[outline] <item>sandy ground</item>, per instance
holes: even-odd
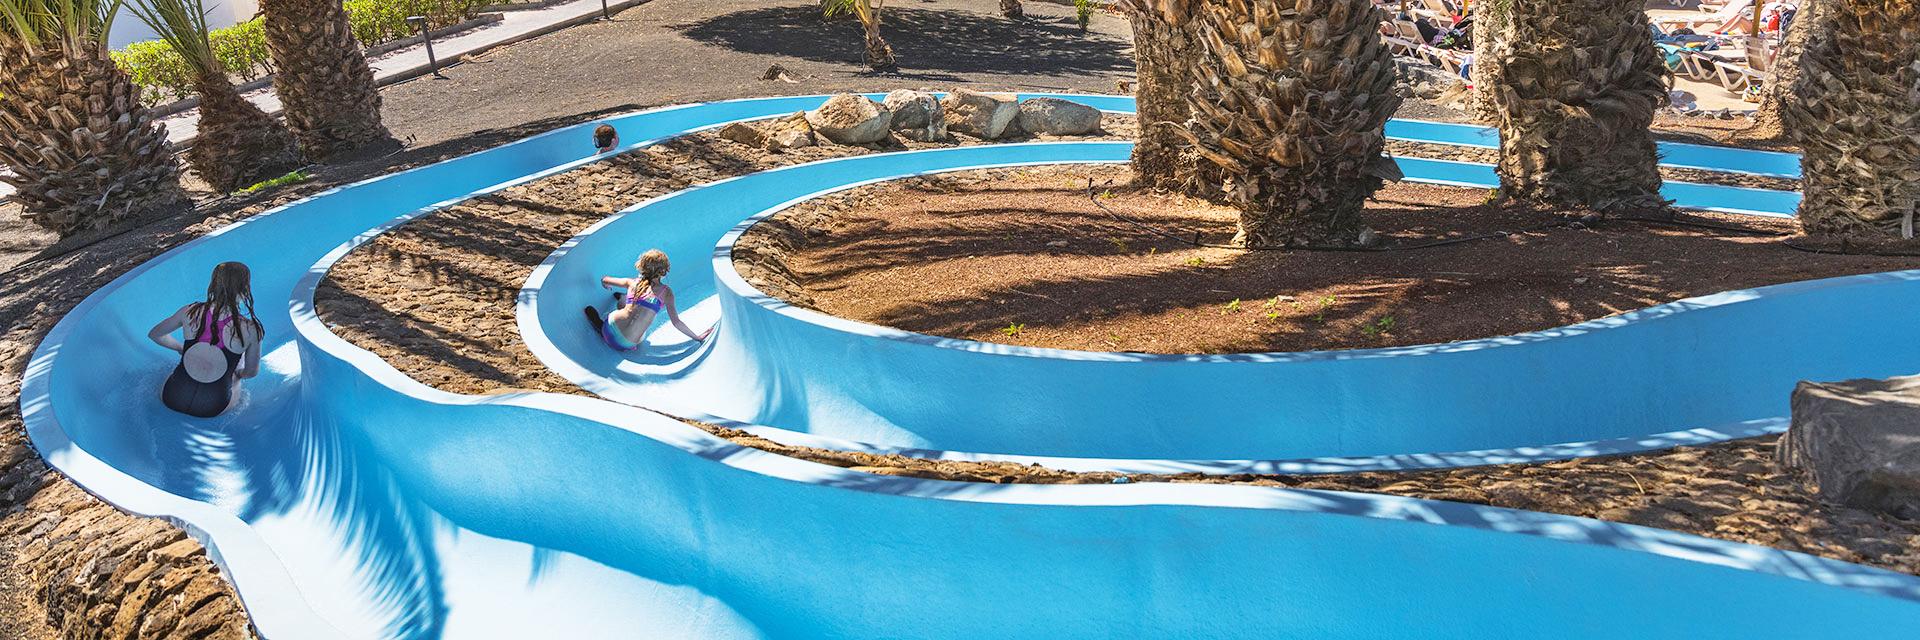
[[[1227,207],[1125,187],[1131,171],[1123,166],[1067,166],[964,172],[874,185],[823,197],[783,212],[749,232],[744,244],[757,248],[742,258],[771,292],[834,315],[934,335],[1009,344],[1086,350],[1167,353],[1222,353],[1383,347],[1455,341],[1552,328],[1706,293],[1849,274],[1920,268],[1920,258],[1814,255],[1788,248],[1775,236],[1625,222],[1534,230],[1437,248],[1403,249],[1440,240],[1527,229],[1577,219],[1583,212],[1486,205],[1487,190],[1391,183],[1370,202],[1365,219],[1396,252],[1249,251],[1192,246],[1192,237],[1217,246],[1231,241],[1237,213]],[[1780,234],[1794,231],[1791,221],[1689,214],[1685,219]],[[1088,181],[1101,185],[1089,199]]]

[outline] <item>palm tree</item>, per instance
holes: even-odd
[[[1024,9],[1021,0],[1000,0],[1000,11],[1004,17],[1012,19],[1018,19],[1024,17]]]
[[[1915,208],[1920,205],[1920,73],[1915,67],[1920,58],[1920,40],[1912,37],[1912,26],[1920,23],[1920,0],[1833,0],[1816,26],[1824,36],[1813,38],[1800,61],[1800,73],[1793,87],[1793,99],[1784,104],[1785,125],[1803,148],[1803,198],[1798,212],[1802,227],[1809,235],[1884,240],[1915,238]]]
[[[201,99],[198,137],[186,154],[189,163],[205,180],[221,192],[229,192],[284,174],[304,164],[291,132],[234,89],[208,38],[207,12],[200,0],[138,0],[128,8],[165,40],[194,73],[196,90]]]
[[[1501,137],[1499,172],[1503,197],[1566,205],[1665,208],[1658,194],[1661,181],[1650,127],[1656,111],[1667,103],[1666,81],[1669,73],[1651,35],[1642,0],[1494,0],[1480,19],[1491,20],[1498,36],[1492,40],[1488,84],[1495,93]]]
[[[861,23],[865,34],[865,57],[868,67],[877,70],[892,70],[898,67],[890,46],[879,33],[880,18],[879,11],[884,0],[823,0],[824,16],[829,17],[844,13],[850,13]]]
[[[1137,118],[1141,129],[1132,152],[1131,163],[1137,184],[1162,188],[1180,188],[1181,148],[1185,142],[1171,125],[1183,125],[1190,115],[1186,100],[1194,87],[1188,61],[1195,45],[1186,28],[1196,0],[1123,0],[1121,6],[1127,12],[1132,28],[1137,80],[1135,91]]]
[[[110,59],[105,39],[118,8],[117,0],[0,0],[0,93],[0,163],[9,166],[16,175],[5,180],[17,188],[28,219],[64,236],[108,226],[113,222],[191,206],[178,181],[179,166],[162,127],[139,102],[139,91]]]
[[[318,161],[364,149],[389,147],[397,144],[380,119],[381,100],[374,83],[374,76],[350,28],[341,0],[260,0],[266,40],[276,68],[273,85],[284,106],[287,123],[307,156]]]
[[[1194,13],[1192,24],[1204,51],[1194,53],[1193,73],[1199,84],[1188,100],[1191,117],[1181,132],[1201,158],[1218,168],[1224,178],[1225,199],[1241,210],[1235,244],[1254,247],[1363,243],[1360,215],[1365,200],[1382,185],[1384,124],[1402,101],[1394,92],[1397,69],[1377,29],[1382,13],[1368,0],[1206,0]]]
[[[1469,117],[1478,122],[1491,123],[1498,121],[1498,108],[1495,102],[1492,81],[1499,64],[1498,57],[1493,53],[1494,43],[1500,35],[1494,20],[1484,19],[1498,4],[1493,0],[1484,0],[1473,5],[1472,10],[1476,16],[1472,28],[1473,58],[1469,81],[1473,88],[1465,96],[1463,106]]]
[[[1797,14],[1787,30],[1786,38],[1775,54],[1774,62],[1769,70],[1773,76],[1770,82],[1763,87],[1753,126],[1749,128],[1750,137],[1765,138],[1776,138],[1782,133],[1783,119],[1783,102],[1792,99],[1792,87],[1799,74],[1801,54],[1808,48],[1808,41],[1818,36],[1825,7],[1829,4],[1829,0],[1801,0]]]

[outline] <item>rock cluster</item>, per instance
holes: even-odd
[[[825,144],[864,146],[898,146],[901,139],[922,142],[946,142],[956,133],[982,140],[1000,140],[1030,136],[1081,136],[1100,132],[1103,114],[1099,110],[1063,99],[1042,97],[1021,101],[1011,94],[997,94],[958,89],[942,97],[925,90],[892,90],[879,103],[861,94],[837,94],[815,109],[756,125],[738,123],[722,128],[717,135],[730,141],[774,151]]]
[[[1785,469],[1802,472],[1814,484],[1822,501],[1890,513],[1903,518],[1920,517],[1920,376],[1885,379],[1861,379],[1826,383],[1800,382],[1791,397],[1791,428],[1777,445],[1776,462]]]

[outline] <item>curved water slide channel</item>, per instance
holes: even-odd
[[[140,265],[83,301],[54,328],[32,357],[22,394],[23,419],[41,455],[86,488],[124,509],[181,521],[228,571],[266,638],[415,637],[1489,637],[1793,637],[1877,634],[1907,625],[1920,610],[1920,578],[1835,561],[1626,525],[1487,507],[1382,496],[1235,486],[1162,485],[996,486],[867,475],[743,448],[655,413],[599,399],[548,394],[461,396],[432,390],[331,333],[312,311],[313,294],[330,264],[381,231],[450,203],[582,165],[586,124],[434,165],[332,190],[230,226]],[[143,337],[155,317],[190,300],[213,263],[239,259],[251,265],[268,335],[263,375],[248,382],[242,403],[213,421],[179,417],[131,388],[156,387],[172,362]],[[728,348],[800,349],[799,339],[841,340],[840,349],[870,349],[869,336],[752,335],[779,307],[735,293],[740,283],[691,277],[686,259],[674,277],[701,313],[727,315],[710,349],[650,350],[658,359],[608,366],[679,367],[689,381],[740,363]],[[1011,145],[886,156],[861,176],[1025,162],[1115,161],[1126,153],[1122,144]],[[820,96],[733,101],[651,110],[614,119],[631,148],[680,133],[817,106]],[[1795,286],[1786,297],[1861,291],[1811,307],[1843,306],[1823,318],[1770,316],[1778,325],[1873,316],[1876,301],[1901,297],[1915,278],[1898,274]],[[745,216],[766,208],[720,199],[687,211],[681,225],[709,251]],[[1254,355],[1239,363],[1181,359],[1104,362],[1123,369],[1310,366],[1347,357]],[[1721,313],[1777,296],[1752,292],[1659,315],[1704,317],[1738,333],[1744,316]],[[1846,358],[1811,375],[1869,368]],[[607,234],[647,216],[626,215],[601,226]],[[1210,400],[1219,390],[1172,387],[1175,392]],[[591,236],[569,243],[584,265]],[[981,354],[1040,362],[1033,354]]]

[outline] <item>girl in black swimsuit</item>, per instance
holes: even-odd
[[[230,405],[240,379],[251,378],[258,373],[261,326],[254,314],[249,271],[245,265],[237,262],[225,262],[216,267],[207,290],[207,300],[186,305],[151,329],[149,336],[156,343],[180,353],[180,361],[162,387],[162,403],[180,413],[205,418],[217,416]],[[173,334],[184,328],[189,337],[183,342]]]

